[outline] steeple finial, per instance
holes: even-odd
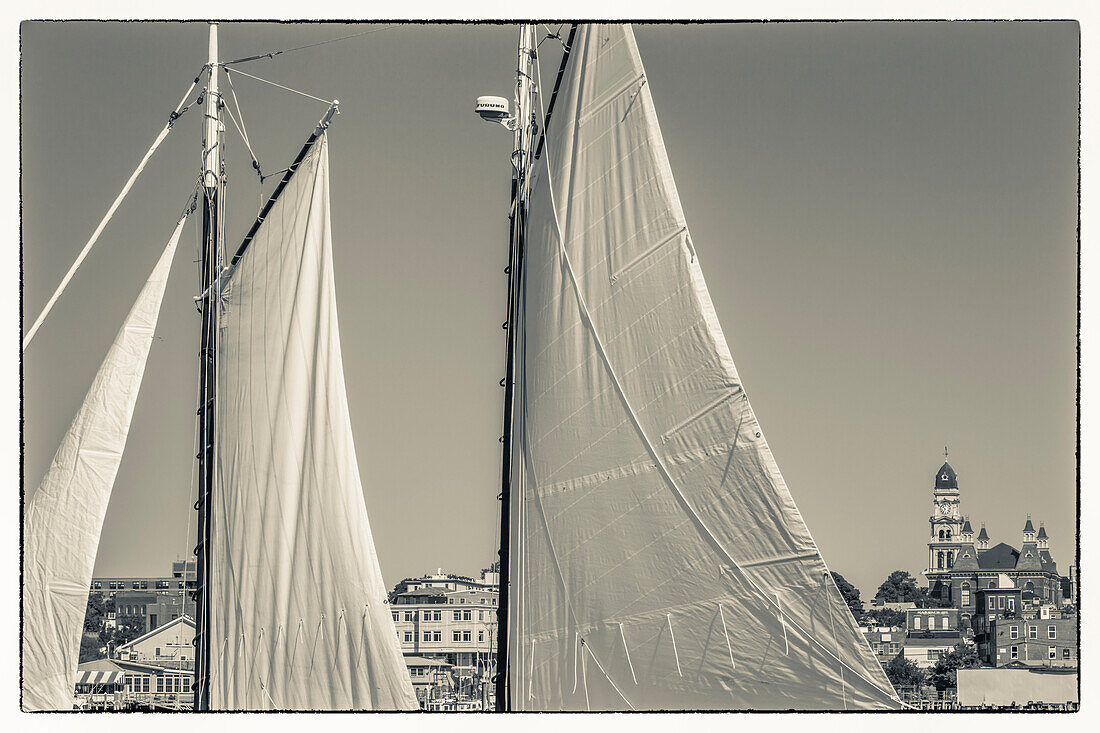
[[[945,445],[944,453],[945,459],[945,461],[948,457],[948,447]]]

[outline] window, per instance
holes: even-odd
[[[1052,660],[1056,659],[1057,653],[1057,648],[1051,645],[1048,649],[1048,658]]]
[[[941,629],[945,630],[949,630],[949,618],[945,615],[941,620]]]
[[[484,642],[484,630],[479,630],[478,633],[478,641],[479,643]]]
[[[460,642],[462,639],[461,632],[457,630],[453,631],[452,636],[454,642]]]
[[[394,622],[398,622],[400,619],[400,613],[396,611],[395,611],[391,613],[392,618]]]
[[[967,582],[963,582],[961,586],[961,606],[966,607],[970,605],[970,584]]]
[[[155,651],[155,656],[160,658],[161,654],[161,648],[156,646]]]
[[[914,616],[913,621],[913,628],[919,630],[921,627],[921,616]]]
[[[991,579],[988,583],[987,587],[990,588],[995,588],[996,586],[996,581]]]
[[[432,632],[428,631],[424,631],[423,634],[423,640],[424,642],[428,642],[432,641]]]
[[[1063,648],[1062,658],[1065,659],[1070,659],[1071,657],[1071,653],[1070,648],[1066,647],[1068,648]]]
[[[1052,640],[1057,638],[1056,633],[1056,625],[1048,625],[1048,639],[1052,639]]]
[[[1019,627],[1014,625],[1010,627],[1010,639],[1019,639]]]
[[[165,681],[166,681],[164,677],[158,677],[157,679],[156,690],[159,694],[165,692]]]
[[[1012,597],[1008,597],[1007,600],[1007,607],[1009,611],[1014,611],[1014,598]]]
[[[412,643],[414,639],[413,638],[413,632],[407,630],[404,634],[404,641],[407,643]]]
[[[1010,648],[1010,658],[1016,661],[1019,657],[1017,645]]]
[[[406,610],[404,613],[404,621],[413,621],[415,612]]]
[[[997,597],[998,601],[998,610],[1001,610],[1005,608],[1005,597],[1003,596],[999,596]]]
[[[1028,626],[1028,639],[1037,639],[1037,626],[1030,625],[1032,626]]]
[[[939,652],[931,649],[927,651],[927,659],[930,661],[937,661],[939,658]]]

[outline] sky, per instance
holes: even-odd
[[[1073,562],[1075,522],[1075,436],[1078,27],[1076,23],[851,23],[639,25],[635,30],[681,200],[720,321],[770,448],[827,563],[869,596],[890,571],[924,569],[933,478],[947,445],[961,488],[962,511],[994,539],[1018,546],[1026,515],[1045,523],[1061,571]],[[480,94],[512,95],[516,28],[508,25],[406,26],[249,63],[243,70],[326,99],[339,98],[342,112],[330,129],[334,250],[343,353],[355,441],[376,546],[386,584],[440,568],[473,575],[495,558],[501,422],[510,134],[476,119],[472,103]],[[205,23],[68,23],[22,25],[21,130],[24,325],[29,326],[205,59]],[[199,172],[199,115],[192,110],[176,126],[24,355],[25,489],[37,487],[110,342],[168,237]],[[160,574],[195,544],[190,495],[197,368],[196,231],[190,224],[180,246],[97,559],[96,574]],[[237,76],[234,85],[252,146],[266,172],[285,167],[326,107],[321,103]],[[224,23],[221,52],[228,59],[316,43],[371,29],[365,26]],[[244,146],[230,123],[228,239],[240,240],[259,208],[261,190]],[[550,86],[559,54],[544,42],[543,79]]]

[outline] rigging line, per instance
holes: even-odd
[[[629,706],[631,710],[637,710],[622,692],[607,672],[606,672],[596,656],[589,646],[585,643],[585,649],[591,656],[598,668],[622,699]]]
[[[726,624],[724,617],[724,612],[722,604],[719,603],[721,621],[726,642],[730,657],[731,665],[735,670],[736,668],[734,658]]]
[[[336,38],[292,48],[240,58],[220,63],[219,66],[226,67],[232,65],[245,63],[253,61],[271,59],[276,56],[297,51],[364,36],[400,27],[397,25],[391,25],[380,28],[373,29],[359,33]]]
[[[558,234],[560,252],[566,272],[571,280],[583,320],[587,325],[601,359],[631,420],[662,476],[701,533],[727,562],[737,570],[761,600],[773,606],[809,642],[817,645],[827,654],[832,656],[874,689],[892,699],[897,696],[884,691],[879,685],[857,670],[848,665],[793,619],[789,619],[779,606],[773,602],[766,591],[755,582],[712,532],[684,495],[633,409],[605,350],[601,339],[588,310],[566,248],[566,238],[560,221],[553,191],[550,166],[547,161],[547,181],[554,221]],[[542,140],[546,142],[547,154],[549,159],[549,137],[544,134]],[[567,195],[572,188],[572,177],[566,190]],[[574,147],[578,144],[579,136],[574,134]],[[576,116],[580,116],[580,106],[578,102]],[[587,43],[583,61],[587,59]],[[583,69],[582,65],[581,85],[583,89]]]
[[[586,659],[583,655],[581,658],[581,669],[587,710],[591,711],[588,688],[587,686],[586,665]]]
[[[328,100],[288,87],[247,73],[236,69],[227,69],[225,71],[234,73],[239,74],[284,90],[295,93],[308,98],[331,105],[335,103],[333,100]]]
[[[785,655],[789,655],[789,647],[786,623],[784,619],[784,614],[780,607],[780,596],[778,592],[775,593],[776,601],[776,609],[783,632],[785,647]]]
[[[678,673],[680,677],[683,677],[681,668],[673,629],[671,621],[671,614],[666,614],[672,644]]]
[[[243,113],[238,105],[238,110],[241,120],[239,124],[231,108],[227,104],[225,107],[227,113],[234,127],[244,142],[252,160],[253,167],[262,180],[262,173],[260,169],[259,162],[251,146],[244,126]]]
[[[626,655],[626,659],[631,672],[634,683],[636,685],[638,684],[634,668],[633,668],[629,653],[629,649],[625,637],[625,633],[623,623],[619,622],[620,633],[621,635]],[[728,636],[727,638],[727,644],[728,642]],[[731,659],[732,657],[732,651],[731,653]]]
[[[199,81],[197,76],[193,81],[141,160],[104,216],[33,324],[24,337],[21,350],[26,351],[27,347],[95,243],[123,200],[127,195],[135,182],[163,141],[172,129],[181,109]]]

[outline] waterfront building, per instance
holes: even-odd
[[[482,675],[488,673],[496,657],[496,628],[498,593],[495,588],[449,590],[439,587],[423,587],[398,594],[391,603],[391,612],[404,655],[445,661],[455,668],[455,673],[460,676]]]
[[[182,616],[118,647],[115,651],[114,657],[120,660],[161,664],[168,664],[185,669],[191,668],[194,661],[194,650],[193,641],[195,633],[195,623],[188,617]]]
[[[184,615],[195,618],[195,603],[191,595],[195,588],[195,560],[173,561],[171,575],[149,577],[127,576],[102,576],[93,578],[90,592],[100,594],[104,601],[113,601],[116,610],[107,612],[105,625],[126,626],[147,632]]]
[[[1001,576],[1007,577],[1016,588],[1037,595],[1044,603],[1063,604],[1063,583],[1049,549],[1049,536],[1041,522],[1037,531],[1029,514],[1022,530],[1022,542],[1019,550],[1005,543],[990,546],[991,540],[983,524],[976,537],[970,518],[960,512],[960,493],[957,474],[946,461],[936,474],[933,486],[933,512],[929,519],[932,534],[928,543],[928,567],[923,573],[928,581],[930,595],[944,604],[958,609],[963,622],[970,622],[977,610],[978,590],[999,586]]]

